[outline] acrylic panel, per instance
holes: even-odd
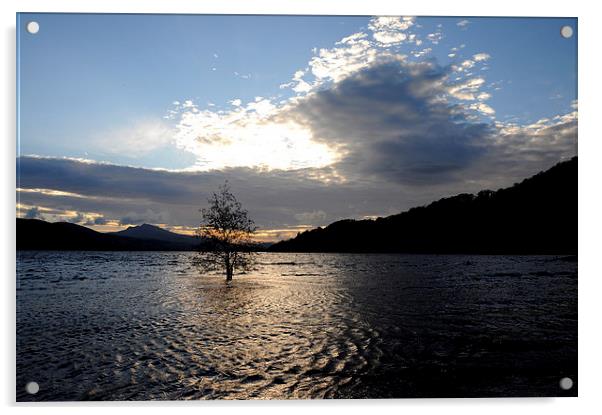
[[[577,18],[220,15],[52,14],[17,14],[17,267],[16,398],[20,401],[504,397],[577,396]]]

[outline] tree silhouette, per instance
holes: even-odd
[[[205,270],[225,270],[227,283],[231,281],[235,270],[247,271],[252,268],[255,255],[252,237],[257,228],[252,219],[249,218],[247,210],[243,209],[241,204],[231,192],[227,181],[208,199],[209,207],[201,209],[202,219],[198,231],[199,236],[206,242],[202,244],[201,253],[196,262],[198,266]]]
[[[578,254],[578,160],[576,156],[507,188],[481,191],[476,195],[462,194],[437,200],[425,206],[412,208],[405,212],[373,220],[341,220],[324,227],[303,232],[294,238],[274,244],[268,250],[275,252],[339,252],[372,253],[376,252],[458,254]]]

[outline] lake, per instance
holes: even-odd
[[[257,270],[245,275],[235,275],[231,288],[226,286],[222,275],[200,273],[192,264],[193,252],[78,252],[18,251],[17,256],[17,400],[121,400],[365,398],[511,396],[577,396],[577,261],[562,256],[496,256],[353,254],[259,254]],[[565,376],[571,377],[576,385],[569,391],[560,390],[558,381]],[[26,394],[24,384],[34,380],[41,386],[37,395]]]

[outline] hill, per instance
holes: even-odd
[[[280,252],[367,252],[443,253],[508,254],[577,254],[578,196],[578,169],[577,156],[508,188],[495,191],[485,190],[475,194],[463,194],[438,200],[426,206],[413,208],[402,213],[374,220],[344,220],[333,223],[324,228],[318,228],[298,234],[295,238],[274,244],[268,250]]]
[[[25,219],[17,218],[16,229],[17,241],[17,250],[79,250],[92,251],[96,250],[117,251],[135,250],[150,251],[158,251],[191,250],[196,247],[189,242],[185,243],[176,242],[166,239],[162,240],[150,238],[132,237],[108,233],[101,233],[79,225],[63,222],[51,223],[35,219]],[[167,231],[163,232],[178,236]]]
[[[184,247],[198,247],[200,239],[196,237],[174,233],[153,225],[148,224],[144,224],[139,226],[131,226],[124,230],[110,233],[107,234],[132,238],[159,241],[182,245]]]

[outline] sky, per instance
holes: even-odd
[[[506,187],[577,154],[577,20],[572,18],[514,18],[436,17],[147,15],[44,14],[18,14],[18,93],[17,216],[78,223],[101,231],[112,231],[148,222],[182,233],[194,232],[210,193],[226,180],[259,227],[258,239],[277,240],[294,236],[297,232],[346,218],[362,219],[389,215],[454,194]],[[40,32],[31,35],[25,28],[29,21],[39,22]],[[560,35],[561,26],[572,26],[574,35],[567,39]]]

